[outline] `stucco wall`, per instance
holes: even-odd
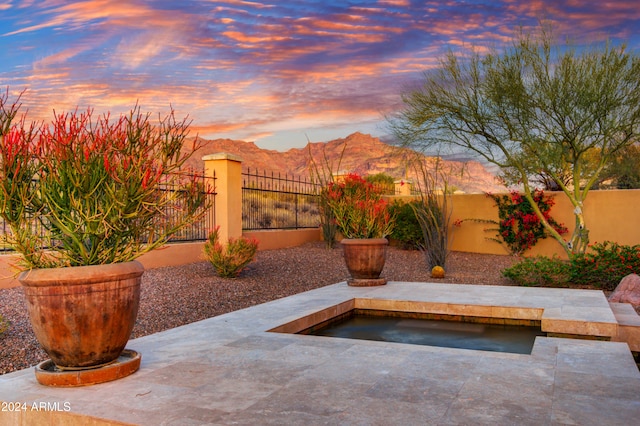
[[[620,244],[629,245],[640,244],[640,215],[637,210],[640,205],[640,190],[607,190],[607,191],[590,191],[584,203],[584,215],[591,243],[607,241],[614,241]],[[495,242],[486,239],[490,236],[495,236],[495,232],[485,232],[491,225],[466,220],[460,227],[451,226],[452,243],[451,250],[458,251],[497,254],[508,254],[505,248]],[[452,201],[453,207],[451,222],[460,219],[477,219],[498,220],[497,208],[492,199],[482,194],[465,195],[453,195]],[[567,239],[575,227],[574,208],[564,193],[550,193],[545,193],[554,197],[555,203],[551,210],[551,215],[557,222],[562,223],[569,229],[569,234],[564,235]],[[542,255],[549,256],[556,254],[561,257],[566,257],[560,245],[551,237],[538,242],[531,250],[526,252],[526,256]]]

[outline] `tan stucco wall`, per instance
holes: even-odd
[[[204,242],[190,242],[188,243],[178,243],[166,245],[149,253],[144,254],[136,260],[141,262],[146,269],[150,269],[168,266],[174,266],[198,262],[204,260],[203,250]]]
[[[9,254],[0,255],[0,289],[4,288],[8,288],[15,287],[20,285],[16,278],[20,271],[14,264],[17,260],[17,256]]]
[[[640,190],[607,190],[607,191],[590,191],[584,203],[585,220],[591,243],[607,241],[614,241],[620,244],[629,245],[640,244],[640,215],[637,210],[640,205]],[[458,251],[497,254],[509,254],[501,245],[485,238],[496,234],[492,232],[485,232],[484,229],[491,228],[491,224],[476,223],[471,221],[466,221],[459,227],[451,227],[451,235],[452,239],[451,250]],[[452,224],[456,219],[479,219],[498,220],[497,208],[492,199],[482,194],[461,194],[452,196],[453,209],[451,219]],[[557,222],[562,223],[569,229],[569,234],[564,235],[567,239],[575,227],[574,208],[564,193],[546,193],[553,196],[556,204],[551,209],[552,216]],[[539,255],[551,256],[555,254],[561,257],[566,257],[559,243],[550,237],[541,241],[524,255],[530,256]]]
[[[246,231],[243,232],[243,236],[250,238],[256,238],[259,242],[259,250],[267,250],[291,247],[299,246],[308,242],[321,240],[321,232],[319,228],[313,228],[309,229],[283,230]]]

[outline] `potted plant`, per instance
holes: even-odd
[[[386,279],[380,276],[386,260],[386,251],[388,244],[386,237],[392,231],[394,222],[387,203],[381,196],[381,191],[357,174],[348,174],[342,179],[330,183],[325,190],[327,203],[333,214],[339,231],[344,238],[340,241],[343,248],[346,264],[351,276],[347,284],[354,286],[370,286],[386,284]]]
[[[31,321],[36,336],[58,370],[75,370],[100,367],[116,361],[129,339],[137,314],[143,268],[137,257],[166,243],[173,234],[199,218],[206,206],[202,185],[182,167],[195,150],[185,147],[189,124],[186,120],[176,121],[173,110],[155,124],[137,105],[126,115],[113,119],[107,114],[94,119],[93,112],[57,114],[50,124],[27,124],[25,116],[18,118],[20,96],[10,105],[8,89],[0,98],[0,214],[10,229],[6,237],[21,257],[19,266],[24,270],[19,277],[24,289]]]

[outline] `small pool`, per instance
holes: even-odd
[[[459,305],[434,302],[423,302],[366,298],[354,298],[296,318],[269,330],[269,332],[324,336],[444,347],[524,354],[531,354],[536,337],[550,335],[541,328],[542,309],[521,307],[499,307],[475,305]]]
[[[357,312],[352,311],[319,325],[298,332],[302,334],[379,341],[444,347],[524,354],[531,354],[536,337],[547,335],[537,326],[515,325],[483,323],[481,319],[476,319],[472,322],[415,318],[415,315],[409,316],[404,316],[397,312],[390,315],[373,314],[361,311]]]

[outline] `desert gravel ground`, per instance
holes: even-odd
[[[143,276],[141,302],[137,321],[133,331],[132,339],[305,291],[343,281],[349,277],[340,248],[326,249],[323,243],[317,242],[293,248],[259,251],[254,261],[235,279],[225,279],[218,277],[210,263],[203,261],[181,266],[147,270]],[[8,330],[0,338],[0,374],[30,367],[48,358],[37,342],[29,324],[22,287],[0,290],[0,312],[10,324]],[[446,277],[438,282],[496,285],[510,285],[510,281],[501,275],[502,270],[518,260],[511,256],[487,255],[452,252],[448,260]],[[390,247],[383,275],[391,281],[432,281],[423,254],[419,251],[411,251]]]

